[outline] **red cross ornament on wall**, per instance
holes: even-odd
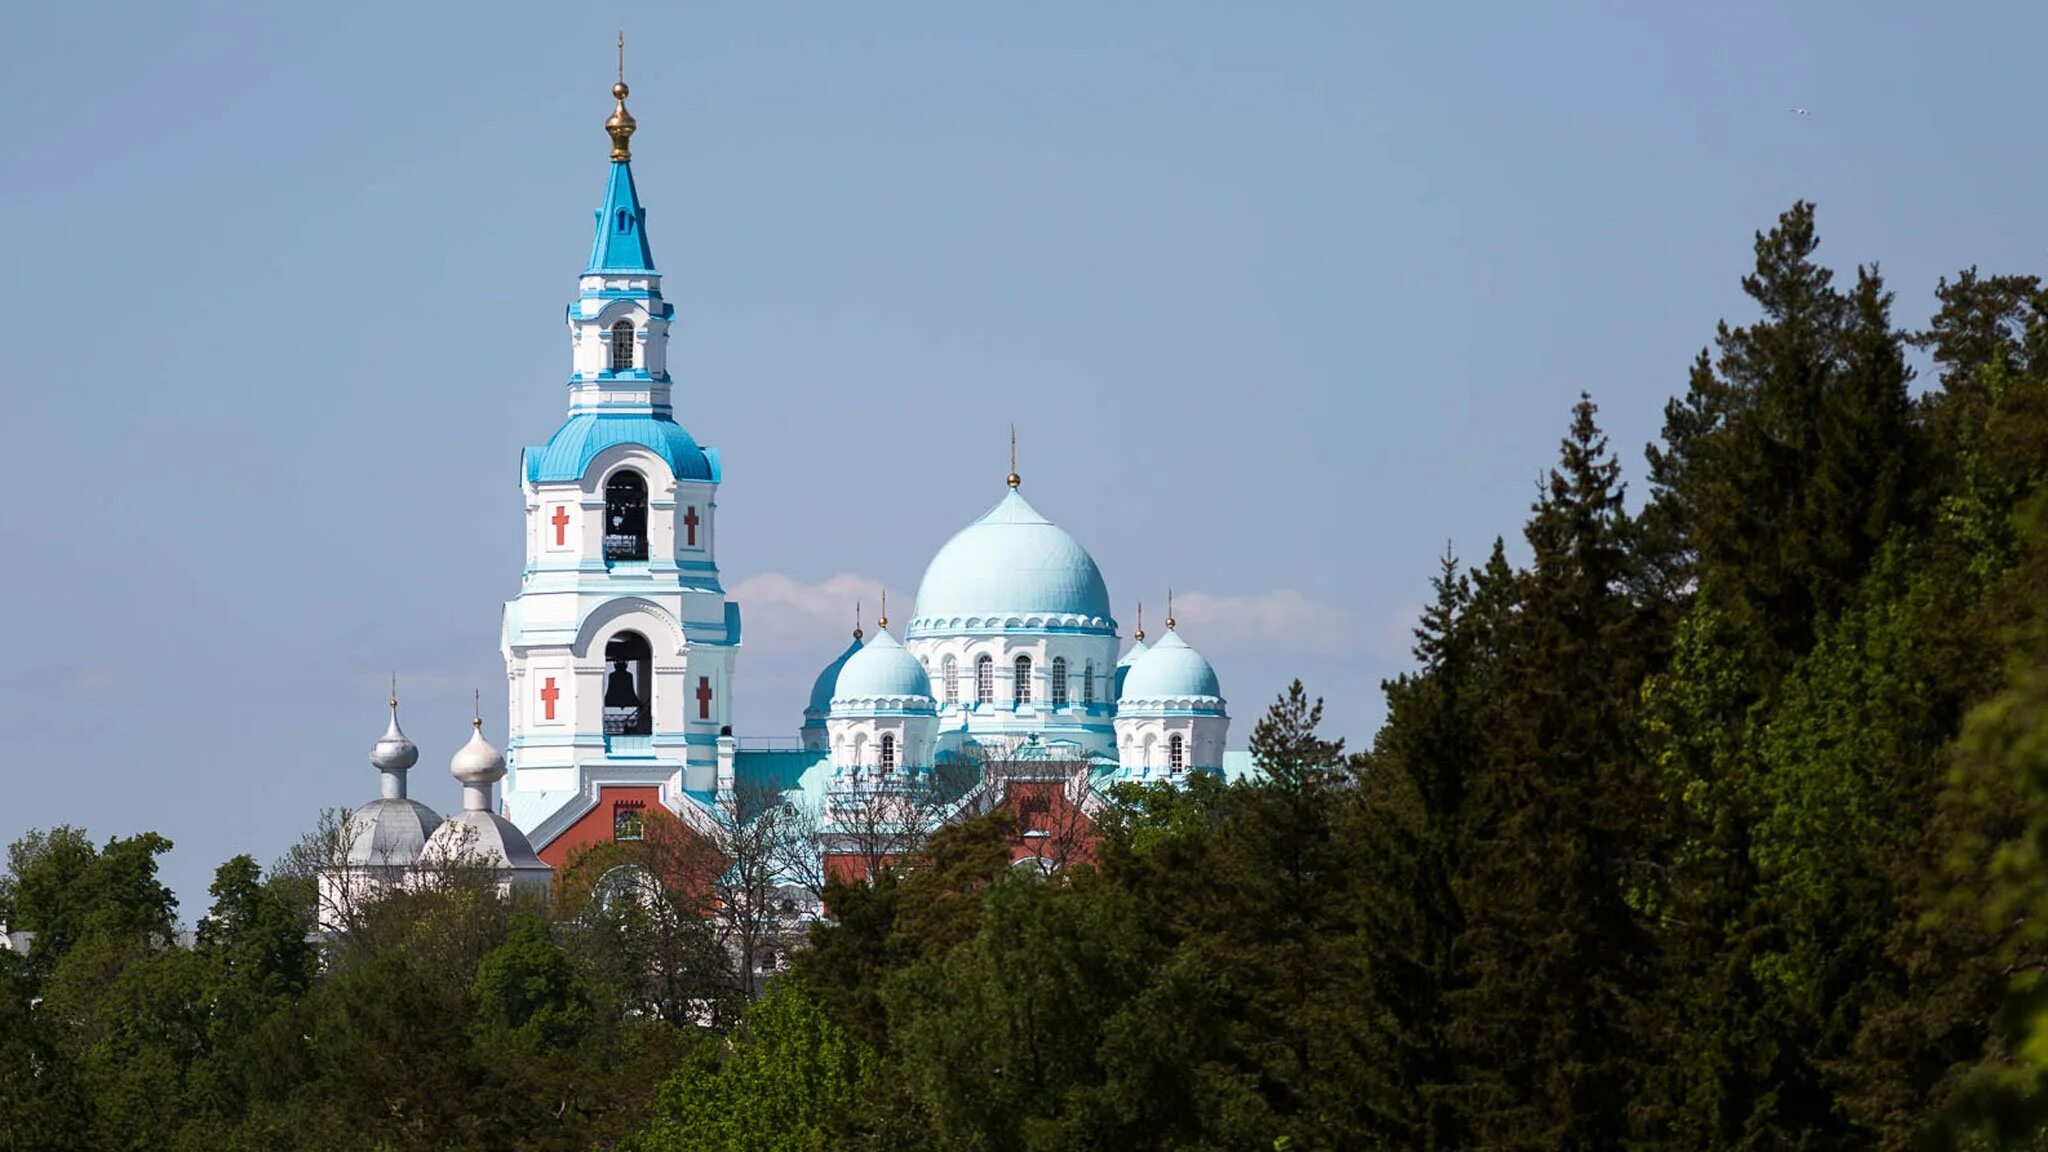
[[[695,507],[689,506],[683,519],[683,523],[686,528],[686,544],[694,548],[697,544],[697,528],[700,523]]]
[[[539,695],[544,707],[544,718],[550,720],[556,719],[556,705],[560,695],[560,691],[556,686],[556,678],[547,676]]]
[[[699,677],[699,682],[695,693],[696,699],[699,704],[699,719],[710,719],[710,706],[714,695],[708,677]]]
[[[558,505],[555,510],[550,522],[555,528],[555,542],[557,546],[565,545],[565,530],[569,520],[564,506]]]

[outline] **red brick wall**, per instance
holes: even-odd
[[[596,807],[537,852],[551,867],[561,869],[577,850],[591,844],[612,840],[617,810],[623,807],[636,807],[644,813],[666,813],[660,802],[658,786],[602,786]]]

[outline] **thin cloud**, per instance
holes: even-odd
[[[1254,595],[1221,595],[1195,591],[1175,594],[1175,613],[1186,639],[1200,647],[1210,644],[1220,649],[1263,649],[1277,654],[1291,651],[1324,653],[1340,651],[1350,646],[1354,627],[1349,614],[1290,588]]]
[[[841,573],[811,584],[781,573],[762,573],[747,577],[730,586],[729,596],[741,605],[744,623],[743,641],[753,651],[790,652],[822,651],[849,636],[854,626],[856,601],[865,627],[872,629],[879,612],[883,581],[852,573]],[[891,600],[891,620],[899,624],[909,619],[912,605],[908,596]]]

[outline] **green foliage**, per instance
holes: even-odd
[[[507,1041],[535,1049],[572,1047],[593,1025],[590,993],[552,938],[544,922],[532,914],[523,914],[513,917],[506,939],[481,960],[472,988],[477,1026],[491,1041]]]
[[[841,1147],[841,1127],[875,1074],[873,1053],[837,1026],[794,978],[773,983],[764,997],[748,1010],[742,1027],[725,1043],[703,1043],[661,1087],[648,1127],[619,1146],[627,1152],[818,1152]]]

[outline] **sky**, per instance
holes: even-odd
[[[1029,499],[1096,556],[1127,631],[1141,599],[1154,630],[1174,586],[1182,635],[1218,664],[1238,745],[1291,677],[1328,699],[1326,728],[1366,747],[1442,550],[1481,561],[1496,534],[1512,546],[1579,392],[1590,391],[1640,498],[1643,447],[1717,321],[1752,318],[1740,290],[1754,234],[1800,197],[1818,203],[1823,259],[1841,272],[1881,261],[1905,324],[1923,323],[1941,274],[2043,270],[2048,241],[2036,79],[2048,5],[1807,0],[1716,4],[1092,3],[1015,4],[6,4],[0,11],[0,492],[0,732],[0,841],[63,822],[102,838],[154,829],[176,842],[163,871],[194,919],[215,865],[242,851],[267,864],[329,808],[372,799],[387,676],[397,671],[405,728],[423,750],[412,793],[445,811],[460,804],[446,770],[480,689],[487,734],[505,738],[499,616],[522,567],[519,448],[546,439],[566,405],[568,303],[605,185],[615,30],[625,28],[637,179],[676,323],[670,349],[680,420],[724,456],[719,563],[748,620],[734,703],[742,736],[793,736],[812,675],[844,646],[856,600],[889,589],[901,621],[937,547],[1001,496],[1012,422]]]

